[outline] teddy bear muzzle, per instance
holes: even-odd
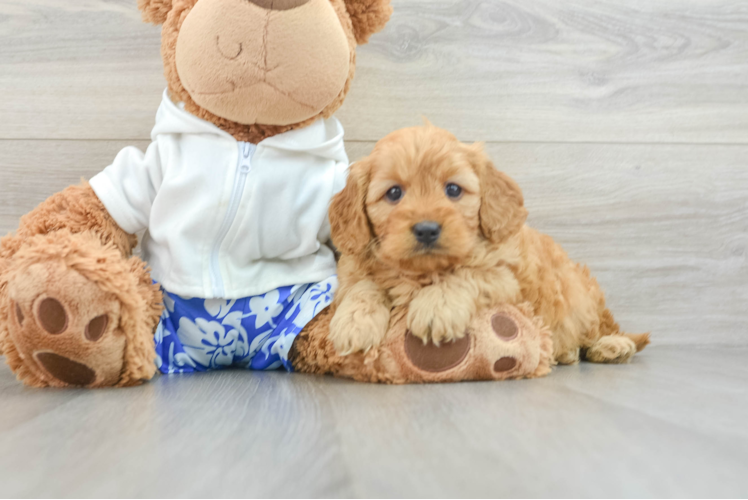
[[[176,68],[184,88],[198,105],[220,117],[246,125],[261,124],[282,126],[300,122],[319,114],[343,92],[351,69],[351,45],[330,0],[202,0],[197,2],[184,20],[178,35],[176,49]]]

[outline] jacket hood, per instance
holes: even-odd
[[[273,136],[260,142],[257,147],[269,148],[294,154],[308,154],[337,161],[347,161],[344,143],[344,132],[341,124],[335,117],[327,119],[320,118],[309,126]],[[154,142],[159,135],[190,134],[213,135],[217,139],[237,142],[233,136],[211,123],[195,116],[184,110],[183,103],[173,103],[166,89],[156,116],[156,123],[150,136]]]

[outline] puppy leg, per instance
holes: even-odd
[[[476,298],[460,283],[453,280],[446,280],[443,282],[422,288],[416,295],[409,306],[407,324],[410,331],[425,342],[432,340],[434,344],[438,345],[442,342],[447,342],[461,338],[465,335],[469,323],[476,312]]]
[[[601,363],[628,363],[637,351],[641,351],[649,342],[649,334],[625,334],[620,331],[620,327],[614,319],[612,313],[607,309],[602,292],[600,292],[599,305],[599,321],[596,331],[597,335],[589,338],[594,340],[585,352],[585,359],[590,362]]]
[[[521,294],[519,284],[510,270],[504,267],[481,270],[461,269],[439,282],[423,288],[417,293],[409,305],[407,321],[408,328],[413,334],[426,342],[431,339],[436,345],[442,342],[446,342],[461,338],[465,335],[468,325],[477,311],[503,303],[515,303]]]
[[[330,324],[330,339],[339,355],[346,355],[359,351],[366,351],[379,345],[385,337],[389,326],[390,316],[390,306],[385,292],[370,280],[362,280],[353,285],[343,298]]]
[[[621,335],[608,335],[600,338],[590,347],[586,350],[585,359],[588,361],[598,363],[628,363],[637,351],[637,347],[635,343],[631,338]]]
[[[563,365],[573,365],[579,363],[580,359],[580,348],[576,348],[564,352],[556,356],[556,363]]]

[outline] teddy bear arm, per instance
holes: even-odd
[[[90,231],[105,245],[112,244],[121,252],[124,257],[130,257],[137,242],[136,236],[126,233],[113,219],[88,183],[84,180],[81,184],[68,187],[62,191],[53,195],[43,202],[33,210],[21,218],[20,225],[15,237],[23,241],[36,235],[43,235],[64,229],[76,234]],[[8,250],[17,249],[19,245],[8,242]]]

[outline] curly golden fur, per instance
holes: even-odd
[[[525,225],[527,214],[519,185],[494,167],[480,144],[464,145],[448,132],[429,125],[397,131],[379,142],[370,156],[352,165],[347,186],[333,201],[330,212],[333,241],[342,253],[339,265],[340,288],[335,300],[337,311],[331,323],[330,337],[339,353],[366,351],[379,344],[386,334],[392,308],[408,305],[407,327],[424,341],[444,342],[462,337],[472,318],[482,310],[502,304],[530,303],[553,333],[554,357],[559,363],[577,363],[581,351],[590,362],[626,362],[648,343],[648,335],[623,335],[606,307],[603,293],[587,268],[572,262],[557,243]],[[440,231],[437,242],[427,245],[420,241],[413,228],[426,220],[439,225]]]

